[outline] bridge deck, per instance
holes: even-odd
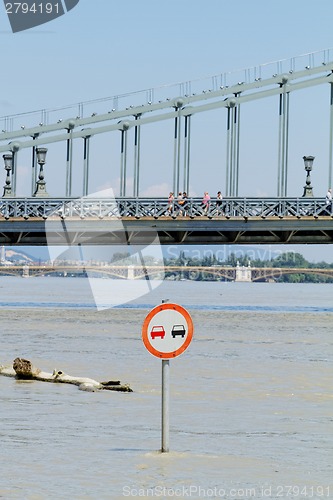
[[[188,199],[185,206],[180,206],[175,202],[171,207],[165,199],[141,199],[137,198],[97,199],[87,197],[75,199],[33,199],[3,198],[0,203],[0,245],[76,245],[80,244],[93,245],[139,245],[160,244],[164,245],[181,244],[191,245],[248,244],[333,243],[333,207],[325,204],[325,200],[313,198],[272,198],[268,199],[246,198],[226,198],[220,206],[213,199],[208,206],[204,206],[201,199]]]
[[[115,220],[107,218],[101,219],[96,217],[87,219],[71,218],[63,220],[51,217],[46,221],[42,218],[35,218],[28,221],[23,218],[12,218],[8,220],[0,220],[0,245],[66,245],[70,244],[109,245],[115,245],[184,244],[188,245],[251,244],[272,244],[333,243],[333,221],[330,216],[313,218],[305,216],[301,218],[289,217],[280,218],[270,217],[263,219],[259,217],[250,217],[245,220],[243,217],[217,218],[210,218],[203,216],[199,218],[180,217],[176,219],[144,217],[139,219],[132,217],[125,217]]]

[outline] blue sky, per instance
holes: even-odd
[[[170,0],[163,2],[156,0],[128,0],[122,3],[111,0],[80,0],[79,4],[65,15],[45,25],[16,34],[11,32],[4,5],[0,4],[0,35],[2,67],[0,106],[0,117],[45,108],[56,108],[68,104],[100,98],[231,71],[333,47],[332,24],[333,4],[331,0],[306,1],[298,0],[273,2],[265,0],[241,0],[237,2],[225,0]],[[327,186],[328,132],[328,90],[321,87],[311,93],[295,98],[292,104],[295,118],[291,124],[292,130],[290,196],[301,196],[305,178],[302,155],[313,154],[316,158],[312,177],[316,196],[324,196]],[[252,108],[244,118],[249,135],[244,140],[248,171],[243,173],[239,194],[257,196],[274,195],[276,181],[276,142],[267,131],[267,122],[264,117],[266,103]],[[193,146],[198,158],[191,179],[192,194],[200,196],[204,188],[215,194],[218,185],[223,192],[225,152],[216,146],[217,140],[206,131],[220,125],[225,131],[225,118],[213,116],[202,120],[206,133]],[[165,174],[168,167],[160,156],[160,147],[151,145],[145,154],[143,193],[161,195],[169,190],[171,177]],[[92,189],[96,190],[118,182],[118,167],[110,173],[108,158],[106,144],[96,141],[96,161],[99,165],[92,174]],[[46,176],[50,193],[56,196],[61,187],[62,172],[58,162],[59,152],[50,148]],[[333,248],[323,246],[304,251],[315,260],[329,259]],[[30,186],[29,168],[23,155],[18,186],[24,195],[24,185]],[[275,120],[274,105],[268,104]],[[157,134],[163,135],[165,131],[157,129]]]
[[[10,27],[2,4],[0,10],[0,26],[2,46],[2,69],[9,72],[2,82],[1,114],[13,113],[57,106],[166,84],[248,67],[323,49],[333,46],[331,28],[332,3],[328,0],[313,2],[299,0],[274,2],[263,0],[241,0],[237,2],[222,0],[170,0],[163,2],[156,0],[129,0],[125,2],[116,2],[112,0],[80,0],[79,4],[64,16],[37,28],[14,34],[10,33]]]

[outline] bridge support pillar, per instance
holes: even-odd
[[[120,196],[126,196],[126,188],[127,166],[127,131],[129,127],[127,122],[124,122],[123,127],[121,131],[121,148],[120,171]]]
[[[179,191],[180,177],[180,130],[181,126],[180,117],[176,117],[175,120],[174,143],[174,160],[173,183],[173,189],[175,196],[177,195]]]
[[[73,128],[72,124],[71,124],[67,131],[68,133],[67,145],[66,160],[66,197],[70,197],[72,194],[72,166],[73,148],[72,129]]]
[[[328,182],[328,187],[332,187],[333,179],[333,83],[330,83],[330,123],[329,144],[329,163]]]
[[[247,266],[240,266],[239,261],[237,263],[235,281],[238,282],[251,282],[252,280],[252,272],[250,264],[246,267]]]
[[[29,270],[29,266],[28,265],[24,265],[22,269],[22,277],[27,278],[30,276]]]
[[[135,276],[134,266],[133,265],[129,265],[128,268],[127,275],[127,279],[133,280]]]
[[[183,189],[187,194],[188,196],[189,192],[189,188],[190,166],[190,136],[191,128],[190,130],[191,120],[191,116],[189,115],[188,114],[185,118],[184,142],[184,180]]]
[[[89,156],[90,140],[90,136],[86,136],[85,138],[84,136],[84,161],[83,182],[83,196],[87,196],[89,191]]]
[[[140,125],[136,125],[134,129],[134,173],[133,194],[134,198],[139,196],[140,174],[140,157],[141,135],[141,129]],[[139,123],[140,117],[142,115],[136,115],[135,117],[136,123]]]
[[[238,196],[239,172],[239,149],[240,127],[240,106],[236,104],[236,100],[231,99],[228,107],[227,116],[227,150],[226,173],[226,196]]]
[[[37,163],[36,146],[33,146],[32,151],[32,169],[31,188],[31,194],[33,197],[36,188],[37,178]],[[34,134],[33,136],[33,140],[36,140],[39,135],[40,134]]]
[[[287,197],[287,184],[288,162],[288,148],[289,126],[289,94],[286,90],[286,86],[288,81],[288,76],[283,76],[280,86],[283,87],[283,93],[280,94],[279,111],[279,131],[278,154],[278,176],[277,197]]]
[[[14,198],[16,195],[17,174],[17,154],[18,148],[17,150],[14,144],[14,148],[12,151],[12,170],[11,174],[12,174],[11,193]]]
[[[181,139],[181,117],[179,113],[175,118],[174,133],[174,159],[173,182],[173,190],[176,197],[178,193],[180,188],[180,161]],[[178,99],[175,105],[175,110],[179,112],[183,104],[182,99]]]

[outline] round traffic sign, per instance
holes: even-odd
[[[193,335],[193,323],[190,314],[181,305],[169,303],[164,303],[151,310],[145,319],[142,328],[142,339],[145,346],[151,354],[162,359],[168,359],[173,358],[181,354],[186,350],[192,339]]]

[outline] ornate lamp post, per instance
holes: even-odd
[[[306,179],[306,183],[304,187],[303,197],[313,197],[313,188],[311,184],[310,172],[312,171],[313,162],[315,158],[314,156],[305,156],[303,157],[304,163],[304,167],[307,173]]]
[[[47,148],[39,147],[36,148],[37,160],[40,168],[39,173],[38,180],[36,184],[36,188],[35,192],[33,196],[36,197],[43,197],[48,196],[48,194],[46,190],[46,183],[44,179],[44,175],[43,166],[45,165],[46,161],[46,154],[48,150]]]
[[[11,173],[13,166],[13,157],[12,153],[8,153],[3,155],[4,163],[5,163],[6,177],[3,195],[3,197],[11,197],[12,195],[11,177]]]

